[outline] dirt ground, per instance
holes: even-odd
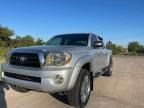
[[[94,81],[94,90],[91,94],[91,96],[88,104],[85,108],[144,108],[144,57],[124,56],[116,56],[112,59],[114,60],[113,75],[112,77],[104,77],[102,76],[98,78]],[[66,104],[66,97],[59,94],[58,94],[52,96],[47,93],[32,92],[24,93],[19,93],[14,91],[4,84],[0,84],[0,108],[72,108],[72,107]]]

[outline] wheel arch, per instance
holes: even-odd
[[[90,56],[84,56],[80,58],[77,62],[74,68],[74,70],[71,77],[68,87],[68,90],[72,89],[75,85],[78,77],[81,71],[81,69],[86,69],[90,72],[91,78],[91,90],[93,90],[93,76],[92,69],[91,64],[92,66],[91,61],[92,61]]]
[[[110,60],[114,61],[112,59],[113,57],[112,52],[109,52],[108,56],[107,57],[107,65],[105,66],[109,66],[109,63],[112,61]]]

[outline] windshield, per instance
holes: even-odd
[[[47,40],[46,45],[63,45],[78,46],[87,46],[88,42],[88,40],[89,34],[67,34],[63,35],[59,35],[52,38],[48,41]]]

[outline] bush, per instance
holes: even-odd
[[[125,48],[122,46],[114,44],[110,41],[108,42],[107,42],[106,46],[107,48],[112,50],[112,52],[114,55],[121,54],[125,53],[126,52],[126,48]]]
[[[4,47],[0,47],[0,56],[6,56],[7,52],[11,49],[10,48]]]

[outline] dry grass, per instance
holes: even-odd
[[[1,69],[1,65],[0,68],[0,82],[1,80],[1,76],[2,74]]]
[[[1,57],[0,55],[0,63],[4,63],[5,61],[5,57]]]
[[[5,61],[5,57],[4,56],[0,56],[0,81],[1,79],[1,63],[4,63]]]

